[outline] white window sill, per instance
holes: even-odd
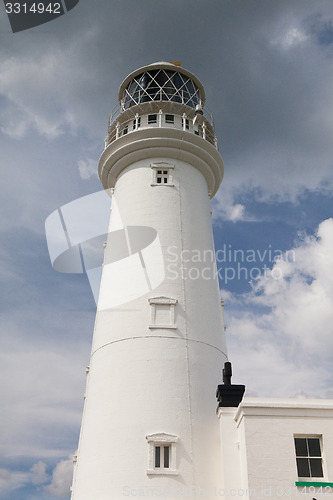
[[[174,184],[172,183],[151,183],[151,186],[165,186],[174,187]]]
[[[178,471],[174,470],[162,469],[158,470],[154,469],[149,469],[145,471],[147,475],[177,475],[179,474]]]
[[[177,325],[157,325],[153,324],[155,325],[149,325],[149,329],[177,329]]]

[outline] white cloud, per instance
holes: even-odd
[[[46,471],[47,465],[47,464],[41,461],[39,461],[33,465],[30,470],[31,470],[32,476],[32,484],[37,485],[43,484],[47,482],[49,479],[49,477]]]
[[[75,349],[66,344],[58,338],[58,345],[53,341],[50,335],[47,341],[49,350],[40,347],[44,340],[34,338],[34,332],[25,328],[25,336],[21,338],[14,330],[10,322],[4,320],[3,326],[6,331],[1,340],[1,351],[0,362],[9,383],[3,384],[1,388],[0,395],[3,405],[0,421],[1,428],[6,428],[6,432],[1,441],[0,450],[1,455],[16,457],[23,456],[45,461],[65,456],[77,446],[76,439],[76,433],[79,427],[82,413],[82,397],[85,380],[84,372],[85,360],[88,355],[89,344],[80,343]],[[66,431],[74,437],[63,440],[61,446],[55,436],[61,436]],[[53,330],[51,315],[44,310],[50,322],[49,333]],[[42,465],[38,464],[32,472],[37,473],[42,471]],[[24,314],[29,318],[29,313],[25,310]]]
[[[55,102],[61,94],[62,85],[54,86],[54,81],[58,80],[59,63],[62,59],[61,54],[57,54],[49,52],[39,59],[35,58],[24,58],[26,60],[11,58],[2,63],[2,71],[0,77],[0,93],[6,97],[15,106],[15,110],[10,119],[2,125],[2,131],[14,137],[24,134],[32,123],[39,133],[51,139],[56,137],[61,134],[61,128],[63,124],[63,115],[56,116]],[[50,93],[52,93],[52,97],[50,100]],[[29,81],[29,85],[25,84]]]
[[[247,219],[245,206],[242,204],[234,202],[233,195],[230,190],[223,189],[218,192],[213,202],[213,218],[215,219],[220,218],[226,221],[236,222]]]
[[[305,42],[308,38],[307,34],[299,27],[292,26],[294,27],[290,27],[281,34],[276,38],[274,39],[272,43],[281,46],[285,49],[289,49]]]
[[[10,491],[12,491],[21,487],[25,484],[29,482],[30,477],[29,473],[10,471],[6,469],[0,469],[0,494],[4,494]]]
[[[56,496],[62,497],[69,494],[71,483],[72,485],[73,466],[72,459],[66,459],[68,460],[63,460],[58,463],[53,471],[51,484],[45,486],[45,490]]]
[[[260,395],[293,396],[303,390],[309,395],[325,397],[331,376],[333,352],[333,219],[327,219],[320,224],[315,235],[307,236],[300,240],[290,253],[275,263],[267,276],[261,276],[253,286],[252,293],[243,295],[242,309],[237,303],[237,310],[229,315],[229,327],[230,337],[229,348],[238,371],[250,381],[249,388],[260,392]],[[290,257],[294,255],[295,261]]]
[[[78,162],[78,166],[81,179],[86,180],[90,179],[91,177],[95,175],[98,177],[97,166],[97,161],[94,159],[88,159],[86,160],[79,160]]]

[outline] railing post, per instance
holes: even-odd
[[[203,138],[206,139],[206,125],[204,122],[202,126],[203,134]]]
[[[185,112],[184,112],[182,116],[182,125],[183,125],[182,127],[185,132],[186,129],[186,122],[187,116]]]
[[[162,126],[162,115],[163,113],[161,109],[159,110],[158,125],[160,129]]]
[[[116,127],[116,139],[120,138],[119,137],[119,130],[120,126],[119,122],[117,122]]]

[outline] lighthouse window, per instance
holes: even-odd
[[[148,463],[148,468],[145,472],[149,475],[158,474],[178,475],[176,468],[176,456],[178,437],[171,434],[160,433],[158,434],[152,434],[146,437],[149,446]]]
[[[177,328],[175,314],[175,307],[177,303],[176,299],[165,297],[156,297],[148,299],[151,308],[150,313],[150,323],[149,328],[152,329],[158,328],[163,329],[173,329]]]
[[[165,446],[156,445],[155,448],[155,468],[164,468],[168,469],[169,468],[170,456],[170,447],[169,445]]]
[[[165,446],[163,447],[164,451],[164,468],[169,468],[169,462],[170,450],[170,446]]]
[[[123,131],[123,135],[127,134],[128,132],[128,126],[127,126],[125,127],[124,127]]]
[[[162,170],[164,171],[159,170],[157,171],[156,182],[159,184],[167,184],[168,182],[168,178],[169,174],[168,170]]]
[[[294,440],[296,456],[297,469],[299,477],[323,477],[322,457],[321,453],[320,438],[318,437],[295,437]]]
[[[152,114],[148,115],[148,124],[158,123],[157,122],[157,114]]]
[[[165,117],[165,122],[171,124],[175,123],[174,122],[174,115],[172,114],[166,114]]]
[[[159,446],[155,446],[155,467],[158,468],[160,467],[160,451],[161,447]]]
[[[157,163],[151,165],[153,176],[151,184],[153,186],[161,185],[168,186],[173,186],[172,179],[172,170],[175,166],[167,163]]]

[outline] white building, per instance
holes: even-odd
[[[263,499],[296,498],[317,499],[333,496],[333,401],[321,399],[280,399],[244,398],[238,407],[220,407],[218,413],[220,423],[223,488],[223,498],[254,498]]]
[[[205,112],[205,93],[202,85],[193,74],[173,63],[160,62],[134,71],[124,81],[119,90],[119,107],[111,118],[104,151],[99,162],[99,175],[104,188],[111,190],[113,199],[94,333],[78,452],[74,459],[75,465],[71,500],[112,500],[130,496],[197,499],[205,497],[249,498],[254,490],[256,498],[280,498],[279,487],[290,488],[292,499],[301,487],[294,484],[300,479],[297,474],[294,438],[300,450],[320,447],[321,456],[298,457],[299,467],[306,469],[305,461],[312,466],[307,481],[320,480],[327,488],[333,479],[332,413],[333,402],[317,401],[304,402],[288,401],[242,400],[244,387],[231,385],[228,363],[225,368],[225,384],[218,389],[219,408],[216,415],[215,390],[221,379],[221,370],[227,360],[222,309],[219,296],[209,202],[219,187],[223,177],[223,161],[218,151],[212,120]],[[318,475],[318,459],[322,468],[322,476]]]

